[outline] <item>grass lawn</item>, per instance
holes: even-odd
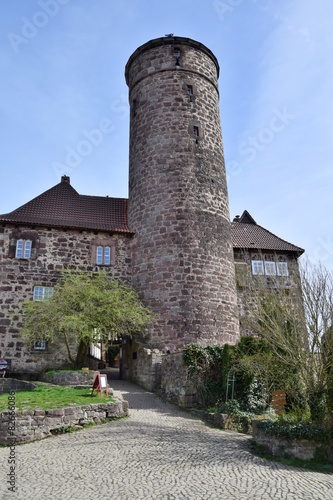
[[[35,408],[48,409],[67,407],[71,405],[86,405],[94,403],[112,402],[114,400],[110,395],[107,399],[105,391],[103,393],[103,397],[97,396],[95,389],[93,396],[90,397],[91,389],[75,389],[70,387],[58,386],[43,384],[38,384],[38,388],[32,391],[21,391],[15,392],[15,405],[18,410]],[[0,394],[0,411],[4,411],[7,410],[9,393]]]

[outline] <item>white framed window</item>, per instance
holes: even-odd
[[[94,328],[95,335],[94,342],[90,344],[89,353],[91,356],[97,359],[101,360],[102,358],[102,351],[101,334],[98,328]]]
[[[91,356],[97,359],[101,360],[102,358],[102,351],[101,344],[92,343],[90,346],[89,352]]]
[[[265,275],[270,276],[276,276],[276,263],[273,261],[265,261],[264,263],[265,271]]]
[[[51,287],[34,286],[34,291],[33,300],[38,301],[42,301],[51,299],[53,295],[53,288]]]
[[[15,258],[22,259],[30,259],[31,254],[32,242],[31,240],[27,240],[19,239],[21,240],[17,240],[16,247],[16,251]]]
[[[278,276],[284,276],[288,277],[289,275],[288,265],[287,262],[278,262],[277,265],[277,272]]]
[[[53,288],[49,287],[35,286],[34,289],[33,301],[43,301],[51,299],[53,295]],[[46,340],[44,339],[39,339],[34,342],[33,350],[42,351],[46,349]]]
[[[264,264],[262,260],[252,260],[252,274],[255,275],[264,275]]]
[[[42,340],[36,340],[34,343],[34,350],[45,350],[46,348],[46,340],[44,339],[40,339]]]
[[[109,246],[98,246],[96,252],[96,264],[99,265],[110,265],[111,263],[111,250]]]

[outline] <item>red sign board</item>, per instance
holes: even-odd
[[[100,394],[101,398],[102,396],[102,391],[104,390],[106,391],[106,395],[108,398],[108,388],[107,375],[105,374],[98,374],[96,377],[92,388],[91,395],[93,394],[95,388],[97,390],[97,394]]]

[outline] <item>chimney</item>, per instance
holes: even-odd
[[[64,174],[61,178],[61,182],[64,182],[70,184],[70,177],[65,175]]]

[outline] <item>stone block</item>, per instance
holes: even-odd
[[[28,409],[23,409],[21,413],[22,416],[33,416],[34,414],[34,410]]]
[[[46,410],[45,415],[49,417],[55,417],[59,416],[60,417],[64,416],[64,409],[62,408],[58,409],[54,409]]]
[[[74,415],[74,414],[78,413],[80,407],[76,408],[77,407],[66,407],[68,408],[64,408],[64,415],[66,416],[70,415]]]
[[[37,408],[35,408],[34,411],[34,416],[45,416],[45,410]]]
[[[226,425],[226,422],[228,418],[228,415],[226,414],[219,413],[215,413],[213,419],[214,425],[218,426],[220,428],[224,429]]]
[[[31,426],[39,426],[39,427],[43,425],[45,421],[45,416],[41,416],[43,415],[39,416],[34,416],[31,421]]]
[[[122,401],[122,412],[125,414],[127,414],[129,409],[129,405],[128,401],[124,401],[126,400]]]
[[[103,404],[98,404],[97,406],[98,410],[105,411],[107,411],[109,408],[110,404],[115,404],[113,403],[101,403]]]
[[[44,438],[49,435],[51,434],[48,431],[47,433],[39,428],[35,429],[34,430],[33,439],[35,440],[39,440]]]
[[[111,413],[117,411],[117,409],[119,405],[119,403],[113,402],[107,404],[105,409],[107,409],[105,410]]]
[[[73,415],[65,415],[63,418],[63,423],[66,424],[71,424],[75,425],[75,424],[79,423],[79,417],[75,415],[71,414]]]
[[[55,416],[49,417],[51,416],[46,416],[45,419],[45,425],[49,427],[50,427],[50,429],[60,426],[63,424],[63,417],[59,416]]]
[[[89,410],[85,412],[86,418],[91,419],[99,415],[99,412],[96,408],[96,412],[95,410]]]
[[[83,418],[79,420],[79,425],[86,425],[90,423],[91,421],[91,420],[87,418]]]

